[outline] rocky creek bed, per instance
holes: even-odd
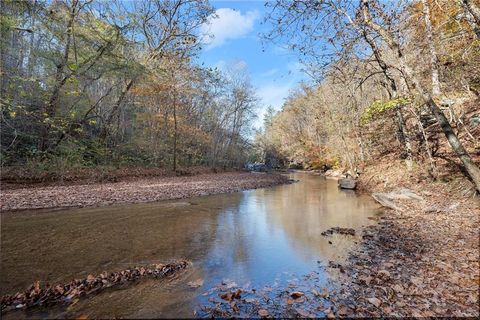
[[[436,185],[431,184],[428,192],[417,190],[418,198],[396,197],[395,202],[396,210],[387,210],[377,225],[366,228],[363,233],[363,241],[360,249],[352,254],[346,267],[343,280],[337,296],[346,316],[375,317],[381,316],[418,317],[446,316],[465,317],[479,317],[480,253],[479,243],[480,237],[480,211],[477,198],[457,198],[450,193],[440,184]]]

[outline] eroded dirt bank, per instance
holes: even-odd
[[[241,190],[268,187],[288,183],[289,179],[285,176],[277,174],[271,174],[240,172],[229,172],[225,173],[215,173],[178,177],[158,177],[146,178],[130,181],[63,186],[30,187],[17,189],[2,189],[0,197],[0,208],[1,212],[15,210],[65,207],[103,206],[114,204],[150,202],[171,199],[178,199],[220,193],[236,192]]]

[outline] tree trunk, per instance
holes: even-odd
[[[387,91],[390,97],[390,99],[394,99],[398,97],[398,92],[396,83],[394,78],[390,75],[388,71],[388,67],[383,58],[380,51],[375,42],[369,35],[364,29],[363,36],[367,42],[370,46],[379,65],[390,87]],[[411,144],[406,129],[405,122],[401,108],[402,107],[397,107],[396,114],[397,119],[398,135],[398,140],[404,147],[406,155],[406,161],[407,169],[410,171],[413,165],[413,160]]]
[[[7,48],[13,48],[13,39],[8,37],[11,30],[8,30],[8,28],[2,27],[0,30],[0,67],[1,71],[0,86],[0,97],[2,98],[6,97],[7,90],[8,86],[11,76],[11,70],[12,68],[11,63],[12,59],[8,52]],[[9,3],[4,1],[0,1],[0,15],[7,17],[9,13],[7,13]],[[13,1],[10,5],[14,5]],[[14,37],[14,34],[11,35]]]
[[[438,56],[434,45],[432,28],[430,10],[429,5],[427,0],[422,0],[423,8],[423,13],[425,22],[427,43],[428,43],[430,54],[431,67],[432,75],[431,73],[432,85],[432,92],[433,96],[439,96],[441,93],[439,75],[439,65]]]
[[[480,8],[471,0],[461,0],[464,6],[468,11],[474,18],[477,27],[480,26]]]
[[[423,87],[411,68],[407,63],[399,45],[396,41],[392,33],[376,23],[372,19],[369,10],[369,0],[361,0],[361,8],[365,25],[377,32],[384,40],[395,54],[399,60],[400,68],[406,80],[414,84],[420,96],[425,104],[427,105],[438,122],[448,141],[453,150],[461,160],[470,178],[474,184],[478,192],[480,192],[480,170],[471,158],[454,132],[443,112],[434,101],[431,94]]]
[[[104,141],[106,138],[108,133],[108,129],[111,124],[113,120],[113,118],[117,113],[121,105],[127,94],[133,85],[134,83],[134,79],[132,79],[128,81],[128,82],[115,103],[112,107],[112,109],[105,122],[103,125],[102,130],[100,134],[100,136]]]
[[[78,0],[73,0],[72,3],[68,21],[67,25],[66,36],[66,42],[63,56],[62,60],[58,63],[56,72],[54,85],[52,93],[48,102],[45,108],[45,113],[50,120],[50,122],[55,115],[57,110],[59,97],[60,97],[60,91],[63,86],[66,82],[68,78],[64,76],[64,69],[68,62],[72,36],[72,32],[77,8]],[[42,124],[40,135],[39,148],[42,151],[46,151],[48,147],[48,143],[49,135],[51,127],[51,123],[47,122]]]
[[[174,88],[173,95],[173,109],[174,127],[174,131],[173,150],[173,171],[176,171],[177,167],[177,123],[176,104],[176,92]]]
[[[469,20],[468,20],[474,31],[478,38],[480,39],[480,8],[473,3],[473,1],[469,0],[460,0],[460,1],[464,8],[467,14],[469,14],[473,17],[473,21]]]
[[[400,143],[404,146],[406,153],[406,160],[407,170],[411,170],[413,165],[413,161],[411,143],[408,135],[406,131],[406,127],[404,118],[403,113],[401,107],[397,107],[396,110],[396,116],[398,131],[398,138]]]
[[[428,140],[428,136],[426,131],[422,123],[421,118],[414,110],[410,110],[414,115],[415,119],[416,119],[419,130],[421,132],[425,145],[426,152],[430,163],[429,173],[435,180],[437,176],[436,173],[436,163],[434,157],[433,159],[432,150],[430,144]]]

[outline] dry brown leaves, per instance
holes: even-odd
[[[290,180],[285,176],[274,174],[264,174],[240,172],[232,172],[228,173],[208,174],[193,176],[147,178],[134,181],[85,185],[58,186],[50,187],[30,188],[3,190],[0,195],[0,211],[46,208],[100,206],[125,203],[138,203],[172,199],[176,199],[220,193],[226,193],[272,186],[286,183]]]
[[[479,316],[479,286],[480,282],[479,247],[480,211],[476,200],[455,197],[439,185],[434,186],[427,192],[417,191],[426,201],[416,201],[398,200],[402,207],[402,212],[390,210],[382,216],[378,225],[365,229],[363,233],[363,243],[359,250],[352,255],[345,269],[343,284],[336,294],[337,301],[335,307],[339,304],[355,306],[346,316],[374,317],[383,316],[420,317],[443,316]],[[438,210],[430,210],[430,208],[442,208]],[[341,315],[337,306],[337,315]]]
[[[354,236],[355,234],[355,230],[351,228],[333,227],[321,233],[321,235],[325,236],[329,236],[335,234],[349,235]]]
[[[84,279],[77,279],[65,284],[59,284],[51,286],[47,283],[43,288],[38,280],[23,293],[19,292],[13,295],[6,295],[1,298],[1,313],[16,309],[23,309],[43,305],[51,305],[61,302],[70,302],[81,297],[97,293],[104,289],[134,281],[144,277],[149,277],[162,278],[171,275],[180,270],[186,269],[190,262],[183,260],[167,264],[159,264],[151,266],[138,266],[133,268],[111,273],[104,272],[97,276],[89,275]]]

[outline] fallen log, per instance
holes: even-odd
[[[76,298],[85,296],[97,293],[102,290],[137,280],[146,277],[163,278],[183,269],[187,268],[190,263],[185,260],[181,260],[168,264],[158,264],[151,266],[137,266],[133,268],[111,273],[104,272],[96,276],[90,275],[83,279],[77,279],[73,280],[69,283],[51,286],[47,283],[43,288],[38,280],[33,284],[23,293],[19,292],[13,295],[4,295],[1,299],[1,313],[16,309],[24,309],[36,306],[44,305],[51,305],[63,302],[67,303]]]

